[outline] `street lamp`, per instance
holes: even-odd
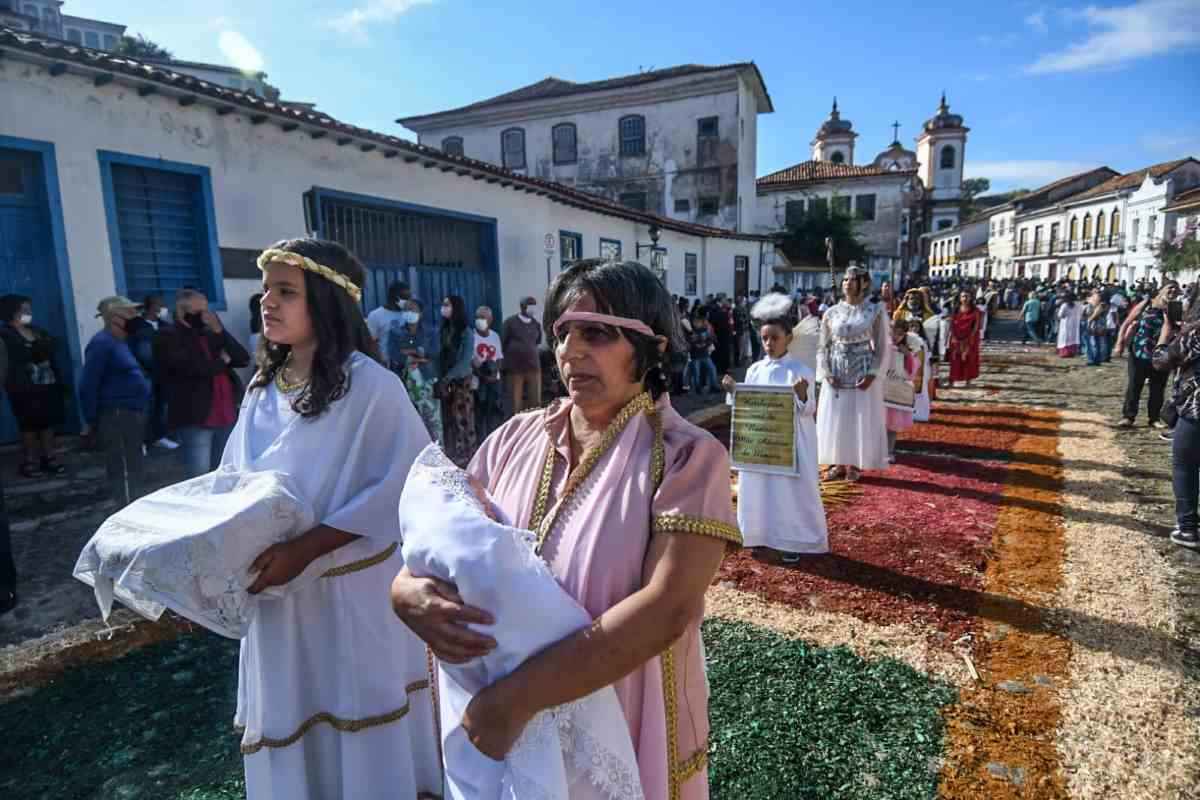
[[[650,244],[635,243],[635,252],[637,260],[641,263],[641,251],[646,248],[650,254],[649,267],[665,285],[666,279],[663,263],[663,250],[658,245],[660,230],[656,224],[652,223],[647,230],[651,241]]]

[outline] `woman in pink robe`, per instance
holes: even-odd
[[[551,646],[475,697],[462,720],[477,748],[493,758],[502,758],[533,714],[614,684],[630,729],[646,800],[702,800],[707,797],[708,695],[700,633],[704,594],[727,546],[741,544],[731,500],[728,455],[716,438],[683,420],[670,406],[663,363],[680,337],[670,298],[654,275],[639,264],[583,261],[562,274],[548,292],[545,321],[569,395],[546,409],[515,416],[485,441],[468,468],[515,524],[537,532],[541,553],[562,585],[595,618],[592,626]],[[462,606],[450,585],[401,573],[393,584],[393,605],[404,620],[442,658],[459,664],[488,651],[491,639],[468,629],[464,623],[486,621],[485,611]]]

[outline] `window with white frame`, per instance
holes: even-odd
[[[116,49],[117,43],[116,37],[107,33],[104,37],[104,49],[111,51]]]
[[[1156,233],[1157,221],[1157,215],[1151,215],[1148,222],[1147,235],[1148,245],[1153,245]]]
[[[79,29],[69,28],[66,31],[67,40],[73,44],[82,45],[82,35]]]
[[[557,165],[573,164],[577,162],[577,130],[574,123],[561,123],[552,127],[552,153],[553,163]]]
[[[95,49],[100,49],[100,38],[98,33],[94,31],[86,31],[84,34],[84,41],[86,46]]]
[[[685,253],[684,276],[684,294],[689,297],[696,297],[699,291],[698,284],[698,258],[696,254],[692,253]]]
[[[463,138],[459,136],[450,136],[444,138],[441,143],[441,150],[448,155],[458,156],[460,157],[464,155],[464,151]]]
[[[645,154],[645,120],[643,116],[637,115],[630,115],[619,119],[619,153],[621,157],[632,156],[641,156]]]

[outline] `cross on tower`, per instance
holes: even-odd
[[[900,123],[896,120],[892,125],[894,132],[894,143],[898,143],[898,128],[900,127]]]

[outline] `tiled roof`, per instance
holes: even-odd
[[[887,176],[906,176],[915,174],[916,170],[901,170],[893,171],[875,166],[858,166],[811,160],[769,174],[757,179],[756,185],[759,190],[773,190],[800,184],[852,178]]]
[[[427,114],[411,115],[396,121],[404,125],[411,120],[433,118],[497,107],[516,103],[632,87],[665,80],[727,70],[752,69],[761,85],[768,104],[768,110],[774,110],[761,73],[753,62],[737,62],[716,66],[689,64],[596,81],[578,83],[553,77],[549,77],[521,88],[487,99],[456,108]]]
[[[1059,202],[1068,198],[1064,197],[1052,201],[1051,196],[1053,192],[1081,178],[1102,172],[1108,173],[1109,179],[1120,176],[1116,171],[1105,166],[1068,176],[1045,185],[1017,198],[1013,202],[1020,207],[1021,211],[1026,212],[1038,209],[1055,202]],[[1073,199],[1079,195],[1068,195]]]
[[[256,124],[274,122],[286,131],[298,131],[317,139],[336,133],[332,138],[340,146],[353,144],[364,153],[379,151],[386,158],[400,157],[407,163],[417,162],[462,176],[478,177],[503,187],[549,197],[563,204],[683,233],[710,237],[768,241],[768,237],[675,220],[628,208],[617,203],[553,182],[525,176],[486,162],[456,156],[400,138],[344,123],[327,114],[302,107],[265,100],[251,93],[230,89],[172,71],[164,66],[151,66],[135,59],[22,32],[0,25],[0,57],[8,50],[47,60],[51,74],[62,74],[73,66],[89,76],[112,78],[115,73],[131,78],[141,94],[157,92],[189,100],[189,105],[203,98],[220,114],[242,111]]]
[[[1164,209],[1170,211],[1200,207],[1200,187],[1198,187],[1181,193],[1175,197],[1173,201]]]
[[[1184,158],[1154,165],[1122,175],[1118,175],[1088,190],[1073,196],[1068,200],[1072,203],[1105,195],[1122,190],[1137,188],[1145,179],[1148,173],[1156,179],[1171,172],[1185,163],[1196,160],[1191,158]]]

